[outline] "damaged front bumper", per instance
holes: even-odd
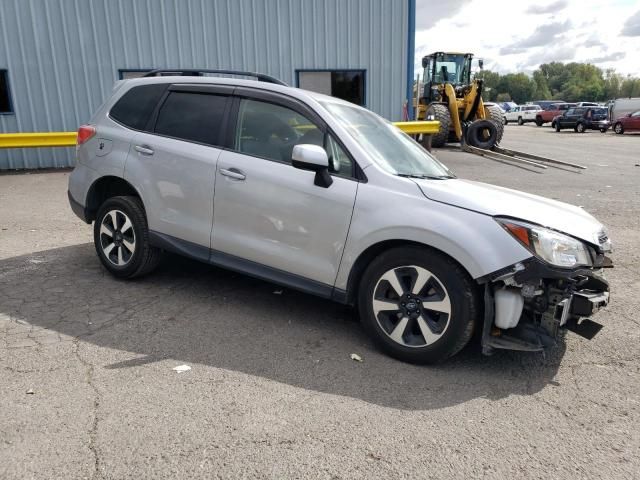
[[[484,301],[485,305],[482,338],[483,353],[490,354],[496,349],[505,349],[527,351],[541,351],[556,344],[558,338],[563,330],[568,330],[591,340],[603,327],[589,318],[609,304],[609,285],[602,273],[602,269],[614,266],[607,257],[601,256],[596,267],[569,270],[551,267],[535,257],[498,272],[484,279]]]

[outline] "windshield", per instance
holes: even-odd
[[[452,173],[416,142],[389,122],[375,114],[364,109],[331,102],[321,102],[340,124],[345,127],[360,146],[369,153],[373,161],[387,171],[396,175],[423,178],[442,179],[454,177]]]
[[[465,77],[469,74],[466,70],[466,59],[464,55],[452,55],[444,54],[436,58],[435,72],[434,81],[437,83],[442,83],[446,82],[456,84],[466,83]]]

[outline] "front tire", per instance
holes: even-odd
[[[359,291],[358,306],[364,328],[379,348],[394,358],[411,363],[424,364],[440,362],[458,353],[471,339],[479,309],[479,297],[472,280],[464,270],[450,258],[430,248],[413,246],[390,249],[378,257],[369,265],[363,276]]]
[[[538,127],[542,127],[544,122],[540,116],[537,116],[535,122]]]
[[[447,141],[448,142],[451,123],[451,118],[449,110],[445,105],[439,104],[433,104],[428,107],[426,115],[428,119],[431,117],[440,122],[440,127],[438,133],[434,134],[431,139],[432,147],[438,148],[444,146]]]
[[[616,123],[614,127],[614,132],[617,134],[622,134],[624,133],[624,129],[621,123]]]
[[[149,244],[149,234],[146,217],[143,206],[139,198],[131,196],[117,196],[109,199],[100,206],[94,225],[94,245],[99,258],[106,269],[113,275],[119,278],[134,278],[150,272],[158,265],[162,252]]]
[[[556,132],[560,132],[561,130],[560,124],[557,121],[555,124],[555,128]]]
[[[502,114],[500,110],[497,106],[491,105],[485,108],[485,117],[495,123],[497,131],[497,135],[495,143],[499,144],[503,137],[504,131],[504,125],[502,119]]]

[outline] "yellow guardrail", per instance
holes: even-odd
[[[76,145],[76,132],[33,132],[31,133],[4,133],[0,134],[0,148],[27,148],[50,147],[71,147]],[[439,128],[439,121],[411,121],[409,122],[394,122],[393,124],[401,130],[409,135],[422,134],[433,134],[438,132]]]
[[[70,147],[76,145],[76,132],[34,132],[32,133],[4,133],[0,134],[0,148],[23,148],[46,147]]]
[[[411,121],[407,122],[393,122],[393,124],[405,133],[410,135],[419,134],[433,134],[438,133],[440,126],[439,121]]]

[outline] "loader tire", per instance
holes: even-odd
[[[432,135],[431,143],[433,148],[438,148],[444,146],[448,142],[451,123],[451,118],[449,110],[445,105],[437,104],[433,104],[428,107],[426,114],[428,118],[432,118],[440,122],[440,127],[438,133]]]
[[[504,118],[500,110],[497,106],[492,105],[485,107],[485,117],[495,123],[497,129],[496,144],[499,144],[503,136],[504,130]]]
[[[492,149],[497,143],[497,128],[494,121],[489,120],[476,120],[470,124],[466,132],[466,141],[468,145],[478,148],[488,150]]]

